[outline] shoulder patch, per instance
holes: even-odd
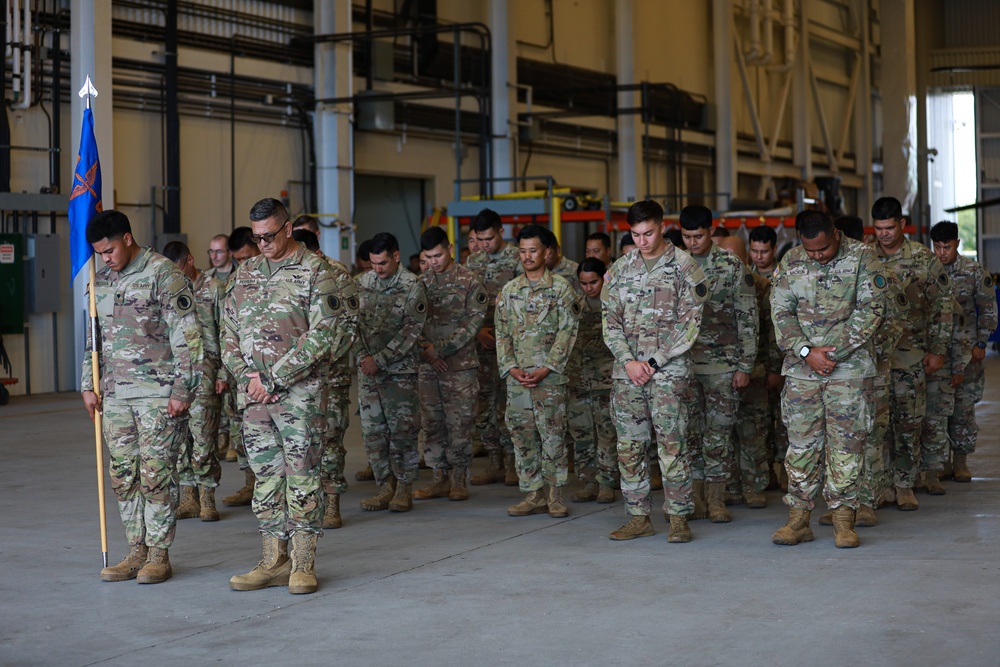
[[[193,311],[194,305],[194,300],[190,290],[186,287],[173,294],[171,298],[173,308],[179,316],[184,316]]]
[[[351,295],[353,296],[348,297],[347,302],[348,309],[352,311],[357,311],[360,306],[359,300],[357,296]]]
[[[341,305],[340,300],[337,296],[333,295],[329,295],[327,298],[327,304],[331,311],[335,312],[339,310]]]
[[[964,329],[965,325],[965,318],[964,314],[959,314],[958,319],[959,317],[959,327]]]
[[[579,316],[583,310],[579,301],[574,301],[572,304],[572,311],[575,316]]]
[[[745,282],[747,286],[752,287],[754,286],[754,281],[752,276],[750,273],[746,273],[745,276]]]
[[[189,311],[192,305],[192,301],[190,297],[186,294],[183,293],[177,296],[176,304],[179,311]]]
[[[698,297],[706,297],[708,289],[704,283],[699,283],[695,288],[695,292]]]
[[[881,290],[886,288],[887,284],[886,278],[880,274],[876,274],[872,280],[873,284],[876,288]]]
[[[994,282],[992,277],[988,274],[984,279],[983,283],[985,287],[990,288],[994,286]]]
[[[476,301],[480,304],[486,304],[488,300],[488,297],[486,293],[482,291],[479,291],[476,296]]]
[[[896,297],[897,303],[901,306],[906,307],[908,304],[908,299],[904,293],[900,292]]]
[[[417,315],[424,315],[427,309],[427,305],[423,298],[419,298],[411,303],[410,308],[412,312]]]
[[[944,273],[940,273],[938,278],[938,282],[943,286],[947,286],[949,282],[948,274]]]

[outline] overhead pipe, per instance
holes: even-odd
[[[795,64],[796,59],[798,38],[795,23],[794,0],[784,0],[784,9],[782,18],[785,52],[785,57],[783,65],[771,65],[767,67],[768,71],[779,72],[787,72],[791,71]]]
[[[761,55],[760,9],[761,0],[749,0],[749,17],[750,49],[744,55],[745,61],[749,64],[755,64]]]
[[[763,51],[755,64],[762,66],[770,65],[773,59],[774,45],[774,22],[772,0],[761,0],[763,7],[762,21]]]
[[[12,30],[13,64],[14,68],[13,81],[14,100],[10,107],[17,109],[28,109],[31,105],[32,75],[31,41],[32,23],[32,16],[30,4],[30,0],[13,0],[13,25]],[[23,16],[18,14],[21,7]]]

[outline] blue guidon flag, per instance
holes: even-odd
[[[68,210],[70,225],[70,245],[72,268],[70,277],[71,282],[93,254],[92,246],[87,242],[86,235],[87,225],[92,217],[103,210],[102,201],[102,183],[98,149],[95,136],[92,110],[88,108],[84,110],[80,145]]]

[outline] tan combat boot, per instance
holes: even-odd
[[[918,509],[919,505],[917,500],[911,488],[901,487],[896,487],[896,499],[897,509],[901,511],[914,511]]]
[[[485,485],[499,482],[504,479],[502,467],[502,453],[499,451],[491,450],[488,455],[488,460],[486,468],[482,473],[472,476],[471,481],[471,485]]]
[[[633,515],[628,522],[618,529],[610,533],[609,538],[616,541],[623,541],[643,537],[651,536],[655,534],[653,525],[649,517],[644,515]]]
[[[114,566],[105,567],[101,570],[100,577],[103,581],[110,582],[114,582],[130,580],[136,578],[137,574],[145,564],[148,556],[148,550],[145,544],[140,544],[136,545],[132,545],[129,552],[121,562]]]
[[[433,473],[433,478],[430,484],[413,492],[413,498],[419,500],[450,497],[449,496],[451,486],[447,471],[442,469],[436,469]]]
[[[855,527],[873,527],[877,525],[877,519],[875,511],[871,506],[861,505],[856,513],[855,520]]]
[[[468,468],[455,466],[451,472],[451,486],[448,495],[449,500],[454,501],[464,501],[469,499],[469,492],[467,484],[468,478]]]
[[[692,534],[687,521],[687,517],[683,515],[669,515],[670,528],[668,534],[668,542],[675,543],[686,543],[692,541]]]
[[[860,543],[859,538],[855,530],[855,510],[847,506],[842,505],[833,511],[833,523],[835,535],[835,546],[838,548],[854,548],[858,547]]]
[[[972,481],[972,476],[967,464],[967,454],[955,452],[953,456],[953,461],[952,465],[953,469],[953,478],[955,482],[964,483],[968,483]]]
[[[217,457],[221,460],[225,459],[230,448],[230,435],[228,431],[222,432],[220,431],[218,439],[217,453]]]
[[[599,493],[599,485],[594,481],[587,481],[581,489],[574,493],[571,499],[573,503],[590,502],[597,500]]]
[[[810,511],[797,508],[790,508],[788,520],[785,525],[772,535],[772,542],[777,545],[793,545],[814,540],[814,535],[809,525],[811,512]]]
[[[398,482],[394,495],[388,506],[389,511],[394,512],[407,512],[413,509],[412,483],[408,483]]]
[[[241,591],[257,590],[268,587],[288,585],[291,568],[291,563],[287,554],[287,541],[262,533],[263,551],[263,558],[251,571],[244,575],[236,575],[230,578],[230,589]]]
[[[504,465],[504,484],[507,486],[519,486],[519,479],[517,471],[515,456],[513,452],[509,452],[504,455],[503,463]]]
[[[291,572],[288,584],[290,594],[308,594],[316,592],[318,584],[315,574],[315,555],[318,535],[314,533],[306,533],[296,532],[291,535]]]
[[[818,521],[820,525],[831,526],[833,525],[833,511],[831,510],[821,515]]]
[[[543,489],[529,492],[521,502],[508,508],[508,516],[520,517],[548,512],[548,508],[546,496]]]
[[[340,510],[340,494],[334,493],[327,494],[327,500],[322,523],[323,529],[339,529],[343,526]]]
[[[693,493],[694,509],[693,514],[689,516],[689,520],[696,520],[708,518],[708,509],[705,500],[705,484],[704,480],[696,479],[692,481],[693,489]]]
[[[944,480],[948,480],[953,479],[954,475],[954,469],[952,463],[951,457],[949,454],[949,457],[945,462],[942,470],[939,475],[939,479]]]
[[[193,518],[198,518],[200,511],[200,506],[197,494],[197,487],[192,486],[182,485],[181,490],[180,501],[176,513],[176,519],[179,520]]]
[[[219,520],[220,516],[217,510],[215,502],[215,487],[199,486],[199,500],[200,508],[199,517],[202,522],[214,522]]]
[[[550,482],[549,486],[548,501],[547,505],[549,515],[554,518],[564,518],[568,516],[568,509],[563,502],[562,493],[562,488]]]
[[[926,471],[923,473],[924,479],[924,484],[925,492],[929,495],[946,495],[946,490],[939,478],[939,473],[936,471]]]
[[[167,549],[153,547],[149,547],[146,564],[140,569],[136,576],[137,583],[142,584],[154,584],[161,583],[172,577],[172,569],[169,560]]]
[[[607,504],[615,502],[616,496],[614,488],[608,486],[600,485],[596,501],[598,504]]]
[[[745,493],[744,495],[747,507],[751,509],[762,509],[767,507],[768,503],[766,496],[763,492],[750,491]]]
[[[223,498],[223,504],[227,506],[248,506],[252,503],[254,488],[256,479],[251,467],[245,468],[245,485],[233,494]]]
[[[391,473],[384,483],[379,487],[376,495],[372,497],[364,499],[360,502],[362,509],[368,511],[380,511],[388,509],[390,503],[394,497],[397,485],[397,480]]]
[[[650,461],[650,488],[652,491],[663,490],[662,472],[657,461]]]
[[[707,497],[708,513],[710,521],[714,523],[726,523],[731,522],[732,518],[730,513],[726,507],[725,500],[725,482],[714,482],[707,485]]]
[[[373,470],[370,464],[363,469],[355,473],[355,477],[356,481],[372,481],[375,479]]]

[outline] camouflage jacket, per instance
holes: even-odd
[[[577,271],[579,263],[562,256],[556,266],[550,269],[553,273],[566,279],[577,293],[582,293],[582,289],[580,286]]]
[[[783,374],[794,378],[818,380],[825,379],[855,379],[875,376],[875,366],[873,337],[885,314],[885,301],[888,284],[884,269],[872,250],[862,243],[843,237],[837,255],[825,266],[808,257],[802,245],[791,249],[783,257],[775,274],[771,298],[772,319],[778,344],[785,354]],[[826,376],[815,374],[799,353],[805,347],[835,346],[832,357],[837,364],[833,372]]]
[[[337,260],[326,257],[327,262],[332,270],[337,290],[348,303],[359,305],[357,285],[344,264]],[[350,349],[342,348],[338,350],[332,350],[332,353],[341,352],[339,356],[330,358],[329,385],[336,387],[350,386],[352,381]],[[352,347],[356,337],[358,316],[355,311],[352,323],[348,325],[351,329],[350,335]],[[357,312],[357,306],[353,309]]]
[[[262,254],[242,262],[228,286],[225,304],[223,361],[239,386],[237,394],[240,409],[250,401],[246,393],[249,372],[258,372],[260,380],[268,394],[292,393],[305,401],[320,402],[325,394],[326,372],[329,358],[339,358],[351,347],[358,308],[357,298],[339,290],[333,271],[325,261],[298,244],[298,248],[280,262],[271,263]]]
[[[705,303],[698,337],[691,351],[694,372],[700,374],[714,374],[735,371],[751,373],[757,356],[759,319],[754,280],[748,269],[737,257],[713,244],[705,259],[694,258],[704,272],[710,297]]]
[[[231,270],[227,273],[223,275],[220,275],[218,269],[214,267],[207,269],[202,272],[206,275],[219,281],[225,287],[231,277],[235,274],[238,266],[234,259],[231,263]]]
[[[412,374],[418,372],[419,354],[417,343],[422,333],[427,313],[427,302],[424,286],[418,277],[403,266],[399,266],[396,272],[389,278],[382,281],[374,271],[366,272],[357,278],[359,296],[361,303],[361,315],[358,331],[358,344],[359,356],[372,356],[380,369],[388,374]]]
[[[952,304],[948,296],[950,292],[950,279],[939,261],[926,246],[904,238],[902,247],[894,255],[885,255],[880,248],[878,256],[884,264],[893,270],[906,296],[907,304],[898,311],[903,323],[903,330],[899,341],[891,356],[891,364],[894,369],[911,368],[921,364],[927,353],[948,355],[952,329]]]
[[[891,355],[898,342],[903,330],[903,321],[900,315],[901,310],[907,307],[907,298],[898,279],[890,268],[884,266],[883,273],[887,281],[885,301],[885,314],[875,333],[874,344],[877,376],[886,377],[891,373]]]
[[[580,305],[580,313],[577,337],[571,354],[567,372],[570,383],[575,391],[583,393],[610,389],[614,358],[604,341],[602,318],[603,309],[599,301],[595,304],[586,295],[581,295],[577,298]]]
[[[964,318],[965,336],[974,343],[987,343],[998,326],[998,313],[996,291],[992,277],[975,260],[959,255],[955,262],[944,267],[951,278],[953,293],[957,300]]]
[[[758,331],[759,337],[757,355],[752,376],[759,379],[765,378],[769,374],[780,374],[784,355],[778,347],[771,318],[770,299],[771,284],[769,278],[752,272],[755,288],[758,317]]]
[[[201,331],[195,311],[195,302],[188,279],[173,263],[148,248],[144,248],[120,273],[105,267],[96,273],[95,294],[100,336],[99,365],[102,396],[120,399],[145,398],[171,398],[190,404],[200,381],[204,351]],[[93,341],[88,327],[82,374],[82,389],[93,391],[91,354]]]
[[[679,378],[690,376],[691,368],[688,353],[697,338],[708,291],[705,275],[690,255],[668,243],[652,269],[648,271],[640,251],[629,252],[616,261],[605,276],[605,286],[602,292],[604,339],[615,360],[612,377],[616,379],[629,379],[625,367],[628,362],[636,360],[647,363],[652,358],[658,366],[657,373],[664,373]]]
[[[196,305],[196,315],[201,328],[204,353],[200,391],[215,394],[215,380],[227,378],[220,377],[220,370],[222,366],[220,342],[220,325],[222,314],[222,306],[225,295],[224,284],[202,271],[191,285]]]
[[[538,386],[558,385],[567,383],[566,367],[576,339],[580,306],[575,292],[567,281],[546,269],[541,279],[533,287],[523,274],[506,284],[501,291],[496,304],[496,318],[497,360],[500,377],[506,377],[509,385],[517,382],[508,373],[515,367],[528,372],[545,366],[551,371]]]
[[[488,301],[484,327],[493,327],[495,318],[495,302],[503,286],[523,272],[519,257],[519,251],[517,247],[508,243],[496,253],[490,254],[479,252],[473,254],[468,258],[466,266],[477,274],[481,280],[487,292]]]
[[[972,359],[971,351],[975,343],[974,334],[966,324],[965,317],[960,304],[954,294],[950,294],[951,306],[953,311],[952,332],[946,360],[942,368],[932,374],[928,375],[928,381],[933,380],[949,382],[953,375],[963,375],[966,367]]]
[[[446,271],[439,273],[429,270],[422,273],[420,279],[424,286],[428,301],[428,311],[421,342],[433,344],[437,356],[446,361],[450,371],[476,369],[479,365],[476,337],[483,325],[489,299],[481,280],[473,271],[453,261]]]

